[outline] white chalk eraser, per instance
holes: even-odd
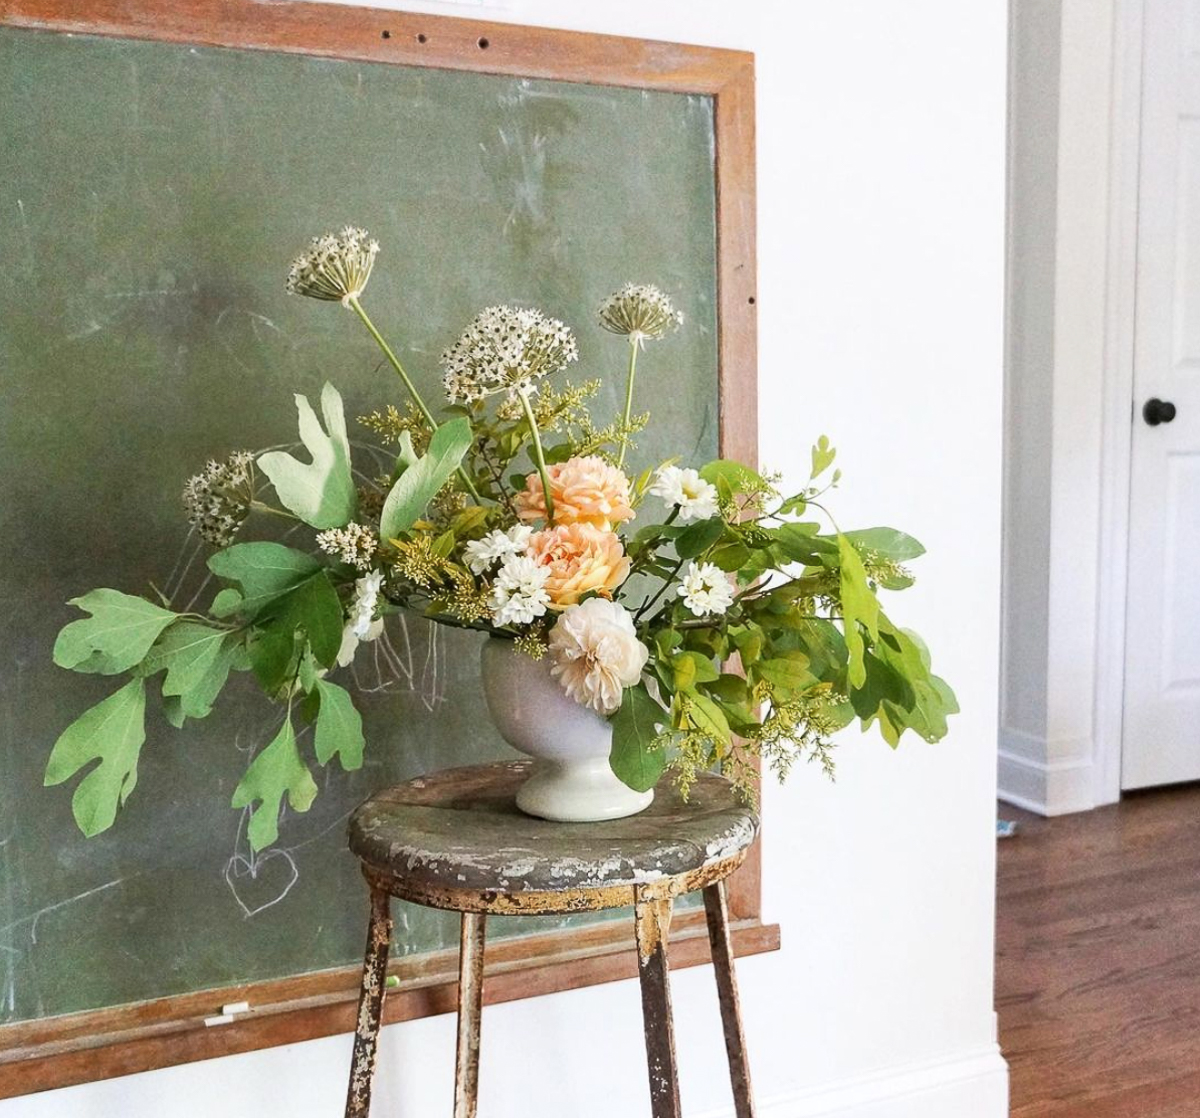
[[[221,1010],[222,1015],[230,1015],[249,1012],[250,1004],[248,1000],[224,1005]]]
[[[234,1019],[232,1015],[228,1014],[220,1014],[222,1015],[211,1016],[205,1019],[204,1023],[206,1027],[212,1027],[232,1023]]]

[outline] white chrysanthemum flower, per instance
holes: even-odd
[[[493,620],[499,626],[531,624],[536,618],[544,615],[550,600],[545,585],[550,572],[548,568],[523,555],[513,555],[506,560],[498,573],[488,598]]]
[[[604,301],[597,312],[600,326],[613,333],[629,337],[632,344],[640,344],[649,339],[658,339],[683,323],[683,314],[675,309],[669,296],[654,285],[628,283]]]
[[[344,528],[328,529],[317,534],[316,543],[323,552],[337,556],[343,562],[363,572],[369,571],[374,556],[378,548],[378,539],[375,532],[371,528],[352,522]]]
[[[506,531],[498,529],[491,531],[479,540],[470,541],[465,545],[464,552],[468,566],[475,576],[481,575],[495,563],[511,556],[523,553],[526,545],[532,533],[532,528],[525,525],[515,525]]]
[[[347,225],[337,234],[329,233],[313,238],[308,249],[293,261],[287,279],[287,292],[329,301],[340,301],[345,305],[362,294],[368,281],[380,246],[365,230]]]
[[[692,560],[677,591],[687,608],[698,617],[724,614],[733,603],[734,593],[727,574],[712,563],[698,564]]]
[[[254,454],[242,450],[230,456],[225,462],[209,461],[202,472],[190,478],[185,485],[182,498],[188,520],[203,540],[217,547],[225,547],[231,544],[247,515],[255,493]]]
[[[647,647],[637,637],[632,617],[624,607],[607,599],[596,597],[566,609],[549,634],[548,645],[553,661],[551,672],[571,699],[606,716],[617,710],[622,703],[624,688],[635,685],[640,679],[649,654]]]
[[[447,398],[455,404],[469,403],[499,392],[508,392],[510,398],[521,392],[531,392],[537,380],[560,370],[578,358],[578,347],[572,331],[560,321],[533,309],[493,306],[480,312],[455,343],[442,354],[440,362],[444,370],[443,382]]]
[[[681,520],[707,519],[716,515],[719,510],[717,487],[701,479],[696,469],[665,466],[658,470],[648,491],[664,500],[667,504],[678,507]]]

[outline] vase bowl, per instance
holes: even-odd
[[[517,650],[512,642],[492,637],[482,647],[481,663],[484,694],[490,717],[507,744],[536,760],[531,777],[518,789],[517,806],[527,814],[560,822],[593,822],[627,817],[643,810],[653,802],[654,791],[638,792],[628,787],[612,772],[609,762],[613,728],[606,719],[568,696],[551,673],[550,659],[535,660]]]

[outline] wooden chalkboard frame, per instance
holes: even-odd
[[[722,455],[755,465],[757,448],[754,64],[750,53],[610,36],[326,4],[253,0],[6,0],[0,25],[55,31],[288,53],[704,95],[714,100],[719,361],[719,444]],[[350,967],[0,1027],[0,1098],[352,1031],[358,971]],[[622,922],[498,942],[488,947],[486,1001],[499,1002],[624,978],[638,973],[631,929]],[[453,1011],[458,952],[439,951],[392,962],[399,985],[387,998],[386,1023]],[[779,948],[779,927],[761,924],[761,849],[756,845],[743,868],[731,879],[729,896],[735,952],[741,956]],[[674,926],[669,960],[676,968],[709,961],[703,913],[688,913]],[[204,1018],[237,1001],[249,1001],[251,1011],[218,1028],[205,1028]]]

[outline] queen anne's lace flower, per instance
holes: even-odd
[[[724,614],[733,603],[734,595],[727,574],[712,563],[698,564],[693,560],[682,578],[677,592],[686,606],[693,614],[699,617]]]
[[[679,326],[683,320],[683,314],[675,310],[669,296],[653,285],[637,285],[630,283],[608,297],[601,305],[598,311],[599,324],[614,334],[628,336],[632,343],[640,343],[647,339],[656,339]]]
[[[560,370],[578,358],[578,347],[572,331],[560,321],[533,309],[493,306],[480,312],[455,343],[441,355],[445,393],[452,403],[469,403],[499,392],[508,392],[511,398],[518,393],[531,391],[537,380]]]
[[[470,541],[465,545],[464,554],[470,569],[477,576],[482,574],[498,561],[523,552],[532,534],[532,528],[524,525],[515,525],[506,531],[498,529],[491,531],[479,540]]]
[[[313,238],[307,251],[295,258],[289,271],[287,282],[287,292],[345,304],[361,295],[369,279],[380,246],[365,230],[347,225],[337,234],[329,233]]]
[[[602,598],[592,598],[565,611],[549,634],[548,644],[553,661],[550,673],[558,679],[568,696],[603,715],[611,714],[621,706],[624,688],[638,683],[649,654],[647,647],[637,639],[632,617],[623,606]]]
[[[680,520],[707,519],[716,515],[719,508],[717,489],[711,483],[704,481],[695,469],[666,466],[658,470],[648,491],[664,500],[667,504],[678,507]]]
[[[507,559],[498,573],[488,600],[494,622],[500,626],[530,624],[545,613],[550,600],[545,587],[549,571],[524,555],[514,555]]]
[[[203,540],[218,548],[231,545],[247,515],[254,496],[254,454],[243,451],[234,453],[223,463],[210,459],[202,472],[190,478],[185,485],[182,498],[188,520]]]

